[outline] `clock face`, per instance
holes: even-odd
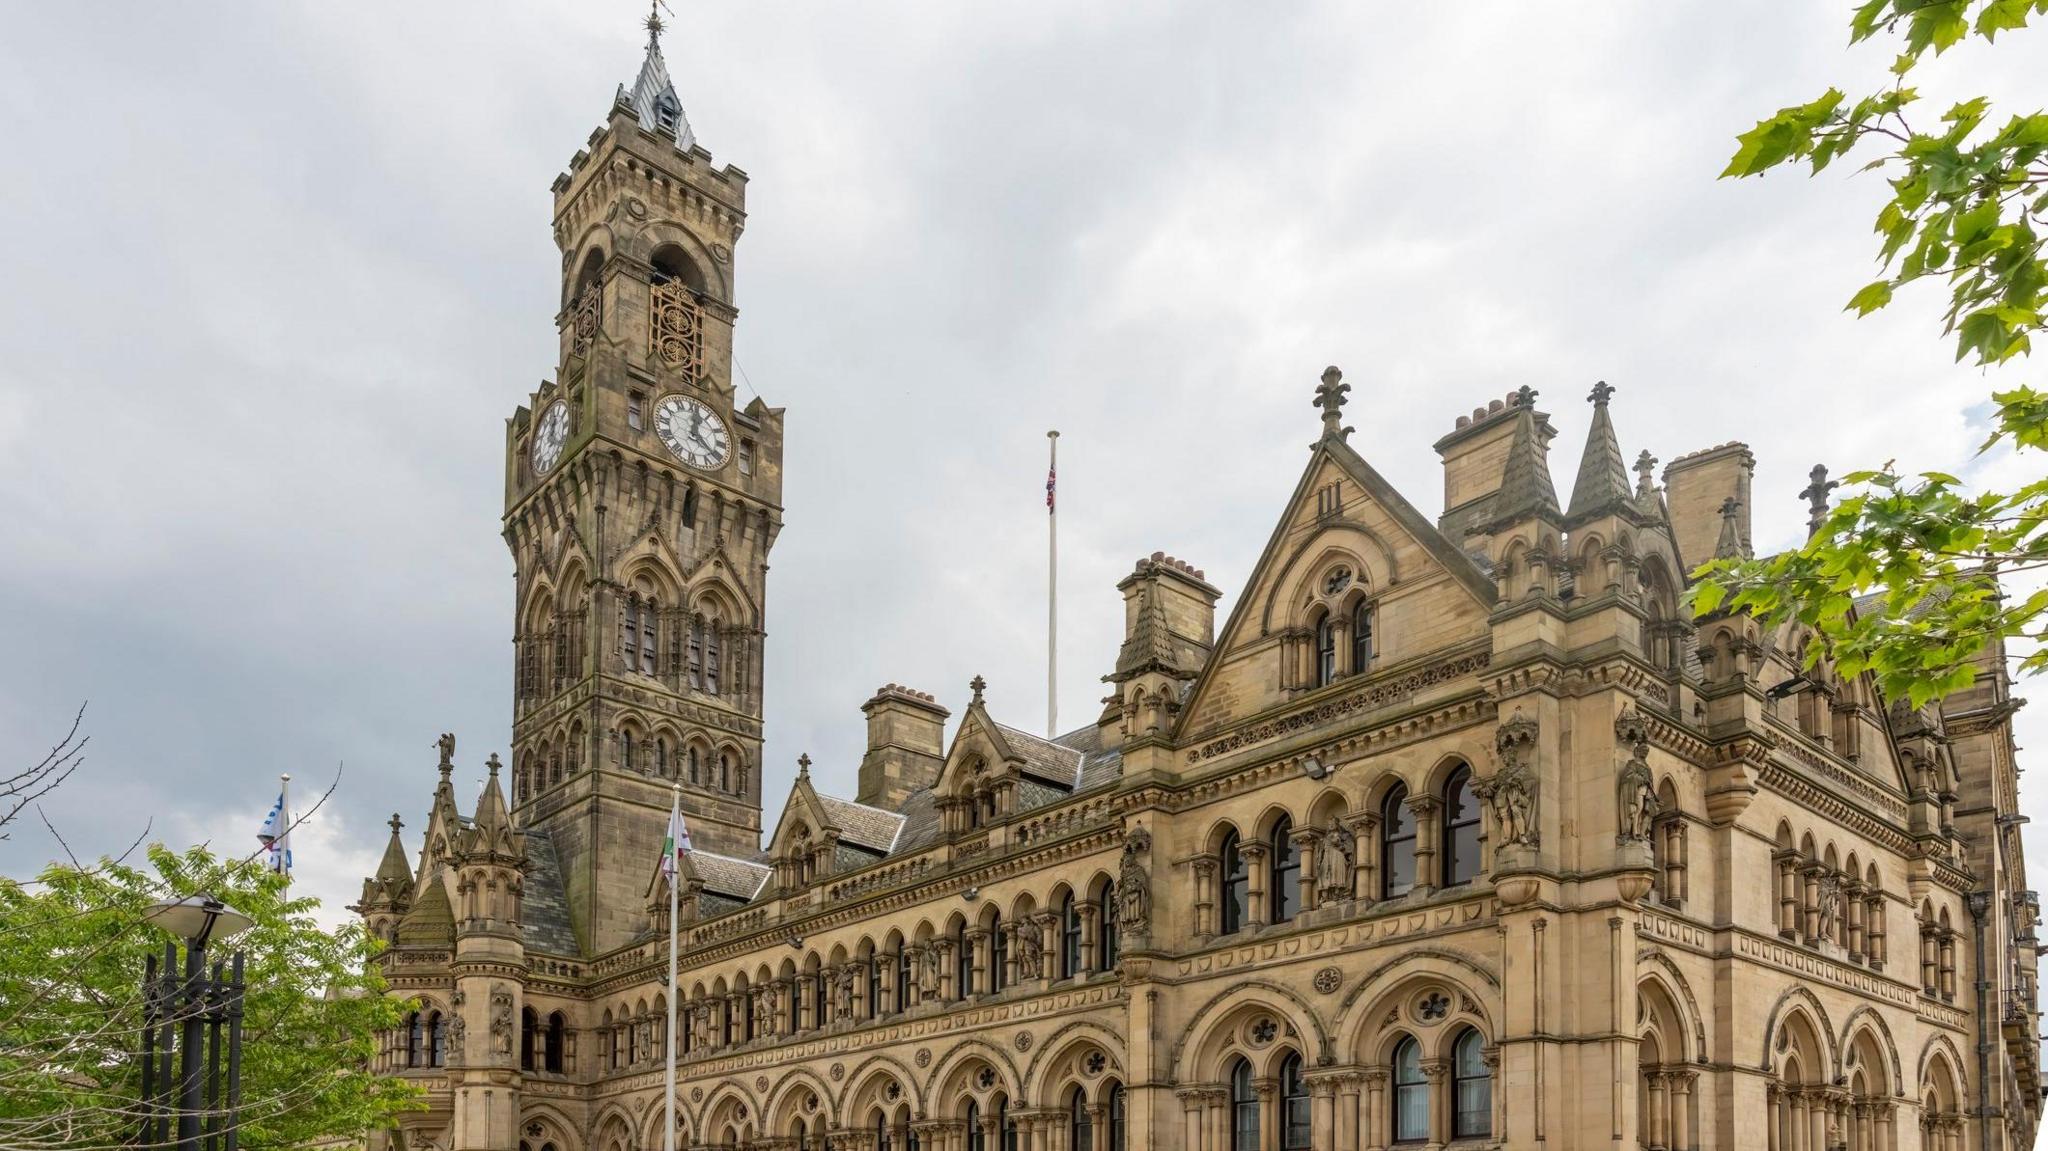
[[[559,460],[568,437],[570,420],[569,411],[565,403],[557,400],[542,417],[535,431],[532,450],[533,467],[537,473],[544,473],[552,469]]]
[[[659,400],[654,413],[655,427],[663,443],[676,458],[693,467],[705,470],[714,470],[724,465],[729,457],[731,442],[728,430],[719,415],[701,402],[684,396],[672,394]]]

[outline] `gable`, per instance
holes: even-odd
[[[1285,701],[1294,694],[1302,643],[1320,615],[1368,600],[1373,607],[1374,659],[1368,674],[1487,637],[1495,590],[1490,578],[1345,443],[1326,439],[1315,451],[1217,642],[1215,653],[1193,687],[1178,730],[1186,737],[1213,731]],[[1333,588],[1328,581],[1341,574],[1344,586]]]

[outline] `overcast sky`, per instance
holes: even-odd
[[[1953,365],[1931,291],[1857,322],[1840,305],[1872,272],[1875,177],[1716,181],[1736,133],[1778,106],[1881,77],[1888,50],[1848,50],[1841,3],[1596,4],[824,3],[678,1],[666,56],[700,143],[750,174],[748,228],[736,254],[741,392],[787,408],[786,519],[771,574],[766,786],[777,806],[804,750],[825,788],[850,795],[864,734],[858,705],[888,680],[932,691],[957,713],[977,672],[999,717],[1035,729],[1045,716],[1044,431],[1061,429],[1061,726],[1091,719],[1122,628],[1114,582],[1155,548],[1193,561],[1235,600],[1319,429],[1310,394],[1326,363],[1352,381],[1353,444],[1429,515],[1442,507],[1434,440],[1474,406],[1526,383],[1561,429],[1552,469],[1568,492],[1597,378],[1612,382],[1623,449],[1662,457],[1738,438],[1756,449],[1756,544],[1768,550],[1797,540],[1811,464],[1962,468],[1983,434],[1981,399],[2039,366],[1986,375]],[[81,852],[120,847],[152,816],[159,838],[249,847],[283,770],[314,791],[347,764],[335,801],[299,837],[299,879],[335,907],[356,895],[395,806],[417,830],[434,777],[434,735],[455,730],[465,802],[509,731],[512,571],[499,531],[504,418],[554,366],[557,271],[548,187],[639,65],[642,8],[617,3],[9,4],[1,46],[0,489],[8,496],[0,574],[0,749],[31,760],[89,699],[90,764],[46,807]],[[1920,84],[1938,103],[1984,91],[2014,112],[2048,103],[2048,32],[1952,52]],[[58,850],[33,821],[0,846],[0,872],[24,874]],[[2048,723],[2035,708],[2020,714],[2023,742]]]

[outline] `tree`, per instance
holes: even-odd
[[[241,1145],[254,1151],[360,1136],[416,1103],[412,1086],[366,1072],[378,1030],[399,1026],[402,1004],[385,996],[382,977],[366,962],[379,947],[357,924],[329,933],[311,918],[318,901],[289,894],[284,878],[255,860],[219,859],[202,847],[179,853],[157,846],[148,851],[148,870],[108,858],[91,867],[53,865],[32,882],[0,880],[0,923],[6,924],[6,947],[0,947],[0,1146],[12,1148],[110,1148],[132,1143],[138,1128],[139,1071],[135,1055],[143,1031],[140,986],[146,957],[161,953],[166,936],[143,923],[144,910],[160,899],[209,890],[254,920],[253,927],[216,952],[238,949],[247,953]]]
[[[1994,126],[1988,99],[1966,97],[1935,118],[1919,115],[1920,93],[1907,83],[1923,60],[1972,39],[1990,43],[2048,11],[2048,0],[1866,0],[1851,16],[1851,43],[1891,38],[1900,44],[1889,88],[1851,101],[1838,89],[1775,113],[1742,135],[1723,177],[1754,176],[1790,163],[1819,173],[1839,158],[1870,155],[1862,170],[1886,173],[1892,194],[1876,218],[1881,276],[1854,293],[1846,307],[1860,316],[1890,305],[1899,292],[1923,280],[1940,280],[1949,291],[1942,329],[1955,340],[1958,357],[1990,369],[2024,355],[2048,322],[2048,114],[2016,115]],[[1770,627],[1797,620],[1821,639],[1806,650],[1809,666],[1826,654],[1845,676],[1871,671],[1887,694],[1916,706],[1970,685],[1987,647],[2000,638],[2033,641],[2020,670],[2048,668],[2048,589],[2016,599],[2002,595],[1998,580],[2048,567],[2048,475],[2008,492],[1971,493],[1957,476],[1936,471],[1904,476],[1888,464],[1842,477],[1851,490],[1821,518],[1805,546],[1768,558],[1720,560],[1701,567],[1692,594],[1695,611],[1748,610]],[[1992,394],[1996,424],[1977,454],[2005,446],[2024,453],[2048,449],[2048,394],[2017,384]]]

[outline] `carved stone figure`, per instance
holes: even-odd
[[[1831,871],[1824,871],[1819,877],[1816,902],[1819,935],[1826,937],[1832,936],[1841,901],[1841,876]]]
[[[1647,842],[1653,832],[1653,823],[1660,806],[1655,794],[1654,778],[1647,763],[1649,746],[1646,722],[1638,711],[1631,707],[1623,710],[1614,723],[1617,741],[1629,747],[1631,758],[1621,772],[1617,785],[1617,844]]]
[[[1317,846],[1315,861],[1315,885],[1318,898],[1325,901],[1350,899],[1353,893],[1355,836],[1338,821],[1333,819],[1331,826],[1326,830]]]
[[[493,990],[491,999],[490,1027],[493,1043],[493,1049],[497,1055],[508,1056],[512,1053],[514,1036],[513,997],[509,990],[499,987]]]
[[[942,961],[939,947],[934,944],[921,948],[919,952],[919,985],[921,997],[927,1001],[935,998],[938,993]]]
[[[445,1054],[446,1063],[450,1066],[463,1066],[465,1056],[466,1021],[460,1013],[455,1013],[450,1017],[448,1043]]]
[[[1501,725],[1496,736],[1496,752],[1501,765],[1486,789],[1486,796],[1492,804],[1503,847],[1538,847],[1541,835],[1537,827],[1538,781],[1535,770],[1537,723],[1518,712]]]
[[[769,983],[759,992],[759,1012],[772,1022],[780,1018],[780,983]]]
[[[1042,967],[1042,933],[1036,916],[1025,916],[1018,920],[1014,928],[1014,952],[1016,956],[1018,979],[1035,979],[1040,976]]]
[[[440,766],[451,768],[457,739],[453,733],[442,733],[437,740]]]
[[[853,1007],[855,984],[855,972],[851,965],[839,968],[835,985],[836,1011],[837,1018],[850,1020],[853,1016]]]
[[[1124,944],[1141,948],[1149,942],[1149,922],[1150,910],[1149,877],[1143,857],[1149,852],[1150,835],[1140,827],[1130,833],[1126,840],[1121,862],[1118,885],[1118,928]]]

